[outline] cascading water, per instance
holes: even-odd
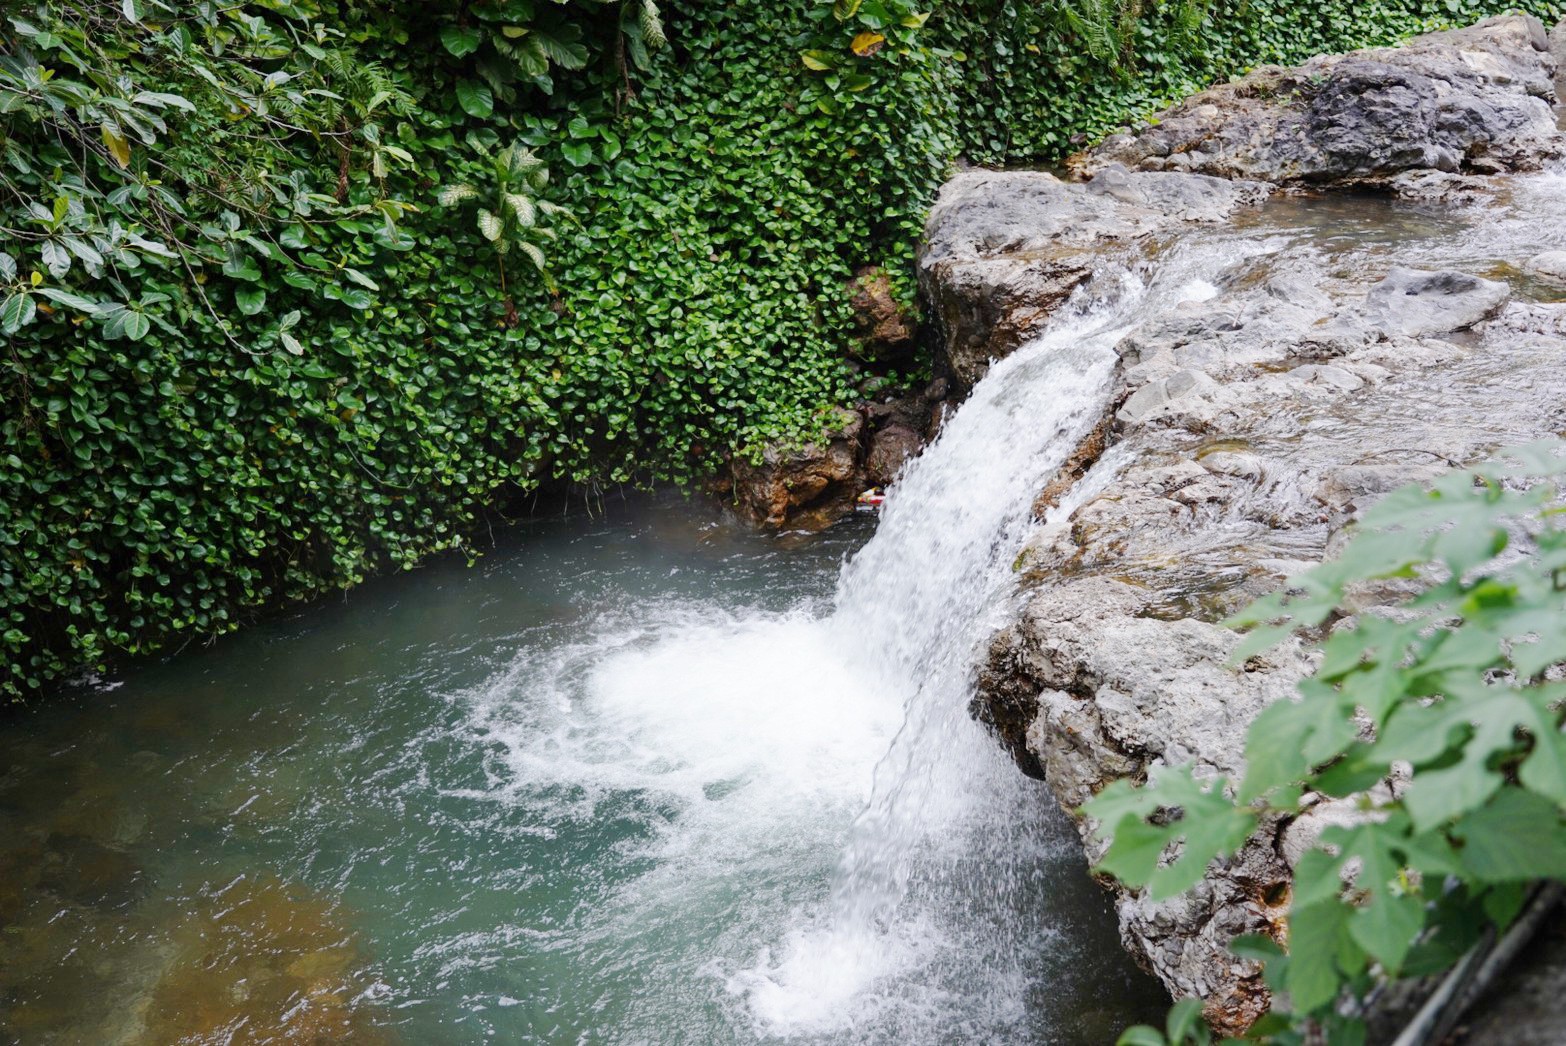
[[[1037,785],[1023,778],[968,711],[974,655],[1012,590],[1011,562],[1031,523],[1031,499],[1101,417],[1123,325],[1148,308],[1201,295],[1186,265],[1170,260],[1149,289],[1137,275],[1110,267],[1040,338],[1000,363],[894,488],[875,538],[844,567],[833,605],[776,612],[663,605],[631,618],[605,614],[589,639],[544,665],[527,656],[475,698],[483,733],[506,744],[504,789],[528,804],[556,792],[578,803],[635,801],[651,836],[634,847],[649,869],[615,890],[595,916],[603,931],[645,948],[644,965],[667,968],[667,983],[645,995],[627,1024],[646,1028],[679,1018],[673,1000],[690,1001],[690,983],[719,980],[741,1005],[726,1020],[759,1035],[857,1041],[928,1041],[949,1036],[1014,1033],[1040,1017],[1026,1000],[1054,928],[1041,921],[1039,870],[1052,852],[1069,846]]]
[[[1130,266],[1105,256],[1092,283],[1042,337],[998,364],[894,489],[876,534],[844,565],[867,528],[851,523],[794,548],[709,521],[677,499],[625,508],[617,519],[535,521],[472,571],[455,564],[368,586],[345,605],[250,629],[214,648],[127,672],[121,688],[54,703],[11,729],[0,761],[0,1038],[39,1043],[196,1041],[198,1028],[244,1028],[279,1041],[301,1038],[322,1019],[352,1022],[355,1042],[736,1043],[1104,1042],[1168,1005],[1119,949],[1103,894],[1086,878],[1074,829],[967,714],[977,649],[1009,610],[1015,558],[1031,527],[1031,498],[1104,409],[1117,338],[1277,270],[1362,290],[1394,263],[1475,271],[1566,244],[1562,227],[1541,220],[1566,184],[1557,173],[1514,183],[1515,208],[1434,214],[1375,199],[1282,200],[1229,226],[1192,229]],[[1124,449],[1111,449],[1049,515],[1054,528],[1122,466]],[[1454,410],[1432,387],[1400,409]],[[1319,415],[1313,423],[1353,432],[1353,417]]]
[[[1041,788],[1021,775],[968,711],[976,649],[991,634],[1013,587],[1011,563],[1030,526],[1032,498],[1103,415],[1119,339],[1134,318],[1210,292],[1201,257],[1178,248],[1150,280],[1109,265],[1040,338],[999,363],[894,487],[875,537],[843,567],[834,601],[781,611],[676,602],[600,615],[578,643],[526,653],[505,673],[468,698],[480,737],[503,748],[488,783],[470,794],[506,797],[563,826],[615,815],[638,826],[620,850],[628,862],[574,929],[577,938],[615,939],[640,981],[616,1022],[630,1040],[681,1024],[718,985],[724,1036],[868,1042],[929,1042],[961,1037],[1037,1037],[1046,1022],[1049,956],[1070,954],[1049,919],[1043,868],[1081,860]]]

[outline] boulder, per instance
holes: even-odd
[[[1192,172],[1292,185],[1337,184],[1385,187],[1394,176],[1413,169],[1476,175],[1535,170],[1566,154],[1566,140],[1554,115],[1556,65],[1543,24],[1530,16],[1505,16],[1465,29],[1418,37],[1402,46],[1316,57],[1298,67],[1264,67],[1235,82],[1205,90],[1159,115],[1146,128],[1114,136],[1092,151],[1072,159],[1070,166],[1078,174],[1095,175],[1119,163],[1133,170]]]
[[[1386,334],[1417,338],[1466,330],[1498,313],[1510,298],[1510,287],[1504,282],[1492,281],[1459,272],[1429,272],[1397,267],[1369,292],[1364,307],[1364,314],[1374,328]]]
[[[1566,105],[1566,17],[1556,26],[1550,35],[1551,51],[1556,63],[1555,84],[1558,102]]]
[[[1086,185],[1069,183],[1043,172],[966,172],[947,183],[929,217],[919,259],[920,286],[939,335],[938,364],[963,396],[986,373],[992,361],[1008,355],[1042,330],[1049,319],[1090,279],[1094,251],[1106,243],[1133,241],[1186,222],[1217,222],[1267,197],[1270,186],[1191,175],[1139,173],[1115,168]]]
[[[867,484],[871,486],[884,487],[892,483],[908,460],[917,455],[923,447],[924,439],[918,430],[899,423],[892,423],[877,431],[872,439],[865,466]]]
[[[1524,270],[1527,274],[1537,279],[1555,284],[1566,285],[1566,251],[1552,251],[1535,256],[1526,263]]]
[[[1510,300],[1505,286],[1464,274],[1397,269],[1375,283],[1326,281],[1295,260],[1269,259],[1210,299],[1185,302],[1145,319],[1123,337],[1111,445],[1113,473],[1086,472],[1091,494],[1063,519],[1049,511],[1017,560],[1024,590],[1015,617],[995,635],[980,670],[975,709],[1026,772],[1044,779],[1060,805],[1071,811],[1113,779],[1142,777],[1155,766],[1195,762],[1199,775],[1240,775],[1245,729],[1261,707],[1288,694],[1312,665],[1297,647],[1285,646],[1236,667],[1228,662],[1237,638],[1216,622],[1332,553],[1350,524],[1388,490],[1566,425],[1566,307]],[[1122,938],[1129,950],[1177,996],[1201,996],[1209,1022],[1225,1035],[1240,1032],[1269,1006],[1256,966],[1233,959],[1226,944],[1242,932],[1281,936],[1298,850],[1339,808],[1324,805],[1304,826],[1267,822],[1235,858],[1215,863],[1192,893],[1157,903],[1141,891],[1114,888]],[[1400,596],[1396,588],[1366,588],[1352,609],[1370,609]],[[1460,345],[1440,337],[1460,328],[1470,332]],[[1081,824],[1090,859],[1102,850]],[[1064,492],[1053,482],[1043,497],[1056,500]]]
[[[867,485],[861,464],[864,421],[856,411],[838,410],[830,422],[822,439],[798,447],[774,445],[767,448],[758,463],[737,455],[730,465],[733,500],[738,511],[753,523],[775,529],[820,529],[833,523],[852,510],[855,497]]]

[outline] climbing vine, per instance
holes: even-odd
[[[978,0],[788,0],[753,6],[674,0],[440,0],[243,0],[227,3],[156,0],[0,0],[0,693],[19,697],[83,667],[223,632],[264,608],[313,597],[465,543],[479,518],[547,485],[700,481],[730,455],[813,434],[825,412],[891,380],[852,361],[848,282],[863,265],[882,264],[905,301],[913,298],[912,257],[927,206],[959,155],[984,162],[1036,162],[1248,62],[1348,46],[1471,17],[1489,4],[1373,0],[1369,3],[1214,2],[1194,27],[1181,4],[1145,5],[1139,20],[1117,16],[1114,54],[1086,42],[1095,15],[1085,7]]]

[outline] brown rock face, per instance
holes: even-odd
[[[875,433],[866,462],[866,472],[869,485],[883,487],[891,484],[907,461],[919,453],[923,445],[923,439],[917,431],[901,424],[893,423]]]
[[[873,362],[890,362],[905,359],[913,352],[916,340],[916,324],[898,303],[892,293],[889,279],[884,271],[877,267],[866,267],[858,272],[849,285],[859,343],[856,353],[859,358]]]
[[[861,462],[864,422],[857,413],[840,409],[824,439],[795,448],[769,447],[758,464],[736,457],[731,467],[734,502],[740,513],[757,524],[776,529],[794,528],[817,529],[828,526],[852,510],[854,498],[867,485]]]

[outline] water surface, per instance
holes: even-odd
[[[1075,837],[1044,792],[989,749],[983,767],[1005,809],[975,810],[960,796],[945,816],[959,849],[902,884],[914,897],[870,927],[832,932],[852,825],[870,800],[875,769],[904,725],[908,697],[877,678],[860,635],[832,617],[840,563],[868,539],[874,525],[856,520],[811,540],[754,536],[677,497],[624,501],[516,527],[471,570],[458,560],[366,586],[344,599],[73,691],[3,723],[0,748],[0,1039],[25,1043],[350,1042],[940,1042],[970,1034],[1049,1042],[1105,1042],[1126,1019],[1159,1010],[1159,994],[1120,954],[1105,896],[1087,878]],[[988,862],[998,847],[1014,847],[1014,861]]]

